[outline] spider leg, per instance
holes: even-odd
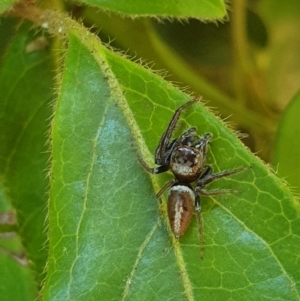
[[[193,146],[199,150],[200,151],[205,155],[207,153],[208,149],[208,147],[209,143],[213,136],[212,133],[206,133],[204,136],[200,137],[200,139],[199,140],[195,142]]]
[[[201,214],[200,197],[198,193],[196,195],[195,202],[195,206],[196,216],[198,227],[198,234],[200,249],[200,258],[203,259],[204,255],[204,247],[203,230],[203,224]]]
[[[203,259],[204,255],[204,248],[203,229],[203,225],[201,213],[200,195],[205,195],[207,196],[212,195],[216,195],[229,193],[234,194],[239,193],[239,191],[235,190],[227,189],[223,189],[205,190],[198,186],[196,186],[195,191],[196,196],[195,201],[195,208],[197,221],[198,227],[198,234],[200,249],[200,258]]]
[[[197,194],[208,196],[213,195],[230,194],[238,194],[241,193],[237,190],[231,189],[218,189],[208,190],[202,189],[197,187],[195,190]]]
[[[173,179],[169,180],[161,189],[156,195],[157,198],[160,198],[161,196],[165,191],[167,189],[172,186],[178,182],[174,177]]]
[[[234,170],[227,170],[214,174],[212,172],[212,168],[209,166],[208,165],[205,171],[200,178],[197,183],[197,187],[202,188],[206,185],[216,180],[221,178],[230,176],[234,174],[242,172],[250,168],[251,168],[251,166],[239,168]]]
[[[197,131],[196,127],[192,127],[190,128],[183,133],[177,140],[178,144],[189,145],[192,135],[193,136],[197,135]]]
[[[198,97],[197,97],[184,104],[176,110],[170,122],[166,131],[162,136],[159,143],[155,153],[155,163],[158,165],[167,165],[166,158],[166,153],[168,150],[171,137],[181,113],[185,108],[200,100],[202,98]]]
[[[152,174],[157,174],[165,172],[170,169],[168,165],[163,165],[156,167],[152,168],[145,162],[141,156],[138,156],[138,159],[140,163],[141,163],[145,170]]]

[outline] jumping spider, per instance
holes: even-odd
[[[198,223],[198,232],[201,248],[203,247],[202,232],[202,223],[200,213],[201,209],[200,202],[200,195],[217,195],[227,193],[236,193],[236,190],[223,189],[205,190],[205,186],[215,180],[241,172],[250,167],[245,167],[232,170],[227,170],[214,174],[211,166],[206,165],[206,156],[208,149],[208,145],[212,137],[212,133],[207,133],[202,136],[198,136],[196,127],[192,127],[187,130],[178,138],[171,141],[171,137],[181,113],[184,109],[200,100],[199,98],[194,98],[177,109],[172,117],[167,129],[162,136],[155,153],[155,163],[159,167],[152,168],[139,156],[139,160],[145,169],[152,174],[157,174],[165,172],[169,170],[173,173],[174,178],[167,182],[157,194],[158,199],[164,193],[166,189],[170,188],[168,196],[167,208],[170,225],[176,239],[183,235],[190,223],[194,209],[195,209]]]

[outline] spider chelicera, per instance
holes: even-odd
[[[167,182],[157,194],[158,199],[170,187],[167,205],[169,222],[176,239],[183,235],[190,223],[194,210],[195,210],[198,223],[198,233],[200,241],[201,250],[201,258],[203,251],[203,235],[201,215],[200,195],[217,195],[227,193],[235,193],[239,191],[228,189],[222,189],[206,190],[205,186],[215,180],[241,172],[250,167],[244,167],[232,170],[227,170],[217,173],[213,173],[212,167],[206,164],[206,156],[208,149],[208,145],[212,138],[212,133],[207,133],[202,136],[198,136],[196,127],[192,127],[187,130],[178,138],[171,140],[171,137],[181,113],[187,107],[201,100],[201,98],[194,98],[177,109],[172,117],[167,129],[162,136],[155,153],[155,163],[159,167],[152,168],[139,156],[139,160],[145,169],[152,174],[157,174],[165,172],[169,170],[173,173],[174,178]]]

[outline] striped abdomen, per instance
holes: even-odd
[[[167,206],[168,208],[168,215],[171,228],[176,238],[178,238],[184,234],[186,230],[190,223],[194,209],[195,197],[194,193],[190,187],[185,185],[175,185],[170,189],[169,193]]]

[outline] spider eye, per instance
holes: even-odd
[[[178,149],[174,151],[172,158],[174,163],[176,164],[185,165],[189,167],[191,167],[197,164],[198,162],[198,158],[199,154],[193,148],[183,147],[179,147]]]

